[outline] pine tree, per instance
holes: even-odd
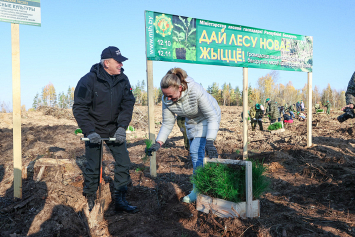
[[[237,107],[238,105],[242,105],[242,94],[239,88],[239,86],[237,86],[235,90],[236,103]]]
[[[38,106],[38,101],[39,97],[38,99],[39,95],[37,92],[33,102],[32,107],[35,111],[36,110]]]
[[[72,86],[72,88],[69,86],[66,97],[66,103],[67,107],[65,108],[72,108],[74,101],[74,90],[75,90]]]

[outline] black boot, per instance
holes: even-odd
[[[89,210],[91,213],[91,211],[93,208],[95,204],[96,197],[96,193],[92,194],[83,194],[86,196]]]
[[[122,212],[122,211],[130,213],[135,213],[139,211],[137,207],[129,205],[129,204],[126,200],[125,196],[127,191],[127,186],[123,186],[116,190],[115,191],[115,211],[118,212]]]

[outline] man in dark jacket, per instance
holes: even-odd
[[[76,120],[83,133],[91,141],[85,142],[85,156],[87,160],[87,164],[84,171],[84,187],[83,192],[88,201],[88,205],[90,210],[94,207],[99,181],[100,172],[99,167],[101,138],[107,138],[112,137],[116,138],[116,142],[105,141],[111,152],[115,160],[114,177],[115,201],[115,208],[116,212],[123,211],[134,213],[138,211],[137,207],[130,205],[126,200],[127,184],[131,183],[129,172],[130,159],[128,153],[126,143],[126,130],[132,118],[133,109],[135,102],[130,83],[127,77],[123,72],[122,64],[127,58],[123,56],[118,48],[111,46],[102,51],[100,63],[93,65],[88,73],[79,80],[74,93],[73,113]]]
[[[346,98],[346,103],[347,105],[340,110],[344,111],[347,108],[354,109],[355,101],[355,72],[354,72],[348,84],[347,90],[345,94]]]

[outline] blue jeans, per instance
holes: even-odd
[[[190,149],[189,152],[192,160],[193,166],[193,173],[195,173],[195,171],[199,166],[203,166],[203,160],[205,156],[205,152],[206,138],[204,137],[196,137],[194,138],[189,140],[190,145]]]
[[[292,118],[295,118],[295,116],[293,112],[291,111],[289,111],[290,114]]]

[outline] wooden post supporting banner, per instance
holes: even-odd
[[[248,155],[248,111],[248,68],[243,68],[243,159],[246,159]]]
[[[308,147],[312,146],[312,106],[312,72],[308,72],[308,98],[307,115],[307,145]]]
[[[148,106],[148,120],[149,138],[153,143],[154,145],[155,141],[155,132],[154,111],[154,96],[153,75],[153,61],[149,60],[147,60],[147,86]],[[152,156],[150,158],[150,174],[153,178],[157,176],[156,169],[156,152],[153,152]]]
[[[12,53],[12,68],[13,106],[13,144],[14,178],[14,198],[22,198],[22,161],[21,138],[21,102],[20,79],[20,55],[19,32],[19,25],[12,23],[11,26],[11,31]]]
[[[253,195],[252,190],[252,163],[251,161],[247,161],[245,166],[246,166],[245,174],[246,176],[246,181],[245,179],[246,185],[246,217],[252,217],[252,199]]]

